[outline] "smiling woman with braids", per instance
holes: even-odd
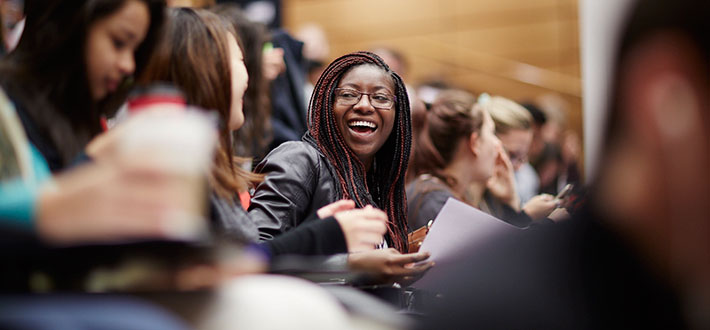
[[[258,186],[252,199],[250,213],[257,222],[262,239],[270,239],[299,225],[314,220],[310,215],[326,204],[342,199],[351,199],[358,208],[370,205],[384,210],[388,218],[385,242],[373,242],[373,248],[377,245],[395,248],[381,254],[405,252],[407,245],[406,201],[404,181],[411,145],[411,128],[409,104],[404,83],[377,55],[367,52],[357,52],[340,57],[328,66],[318,81],[310,101],[308,129],[301,142],[286,142],[270,153],[255,170],[266,175],[265,180]],[[410,260],[425,258],[425,254],[400,256]]]

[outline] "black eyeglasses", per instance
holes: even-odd
[[[346,88],[335,88],[335,96],[337,104],[345,106],[351,106],[360,102],[362,95],[368,95],[370,104],[375,108],[381,110],[391,110],[395,102],[395,97],[386,93],[365,93],[357,90]]]

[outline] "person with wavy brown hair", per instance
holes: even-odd
[[[459,90],[446,90],[437,97],[429,111],[416,112],[415,125],[418,129],[415,150],[410,170],[415,178],[407,187],[409,210],[409,230],[413,231],[427,224],[429,220],[434,219],[448,198],[453,197],[460,200],[466,200],[467,189],[476,182],[478,189],[473,191],[473,204],[477,205],[482,202],[487,180],[491,178],[500,147],[500,142],[494,133],[494,124],[489,114],[480,107],[474,106],[477,97],[467,92]]]
[[[514,181],[513,168],[508,156],[499,139],[495,134],[497,127],[489,112],[512,101],[499,97],[482,96],[477,100],[472,94],[458,90],[446,90],[439,95],[429,111],[417,113],[415,121],[418,128],[414,158],[411,170],[415,178],[408,186],[410,226],[409,231],[416,230],[435,218],[448,198],[452,197],[463,201],[518,227],[525,227],[537,220],[546,216],[556,206],[551,196],[542,196],[527,203],[521,208]]]
[[[145,73],[139,80],[141,84],[164,82],[173,84],[184,91],[187,103],[209,111],[216,111],[220,122],[219,143],[212,170],[209,174],[211,219],[214,229],[228,238],[244,243],[254,243],[258,241],[258,232],[255,223],[240,205],[237,195],[261,180],[261,176],[244,170],[238,165],[239,159],[232,156],[232,133],[240,129],[244,122],[243,101],[248,79],[239,39],[229,23],[210,11],[187,8],[174,8],[167,11],[169,20],[162,40]],[[333,254],[359,249],[363,244],[363,236],[368,243],[372,236],[381,238],[384,231],[383,214],[371,209],[338,212],[340,204],[324,205],[313,213],[322,220],[266,243],[267,253],[274,255],[286,253],[293,254]]]
[[[247,157],[252,157],[257,160],[262,159],[268,151],[268,146],[273,136],[270,119],[271,115],[271,105],[269,97],[270,76],[265,75],[264,59],[266,51],[265,47],[269,42],[270,37],[265,24],[251,21],[236,3],[224,3],[211,8],[211,10],[233,25],[234,30],[238,33],[244,52],[244,60],[249,76],[249,83],[244,96],[244,105],[243,109],[245,119],[243,127],[234,132],[234,151],[238,156]]]
[[[247,191],[252,184],[259,181],[259,176],[241,168],[233,157],[231,132],[240,128],[244,122],[242,110],[243,96],[247,87],[248,76],[243,61],[236,33],[216,15],[204,10],[196,10],[188,8],[177,8],[168,10],[169,23],[166,27],[163,39],[140,79],[140,83],[160,82],[160,81],[173,83],[185,93],[187,103],[206,109],[217,111],[222,122],[219,129],[219,144],[210,178],[211,184],[216,194],[223,198],[232,198],[235,192]],[[234,64],[229,51],[240,50]]]

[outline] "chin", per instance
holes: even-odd
[[[92,91],[91,95],[94,102],[98,102],[103,100],[104,99],[108,96],[108,93],[103,91]]]
[[[230,131],[236,131],[240,129],[243,126],[244,122],[245,121],[240,121],[242,122],[234,123],[230,123],[229,128]]]

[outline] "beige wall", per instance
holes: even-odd
[[[331,43],[331,59],[348,52],[367,49],[376,45],[387,45],[398,49],[404,53],[410,64],[407,80],[412,85],[431,76],[444,76],[453,83],[478,93],[483,92],[501,95],[518,100],[532,99],[543,93],[555,92],[570,104],[569,125],[581,134],[581,96],[578,19],[578,0],[283,0],[285,26],[292,30],[308,22],[315,22],[323,26]]]

